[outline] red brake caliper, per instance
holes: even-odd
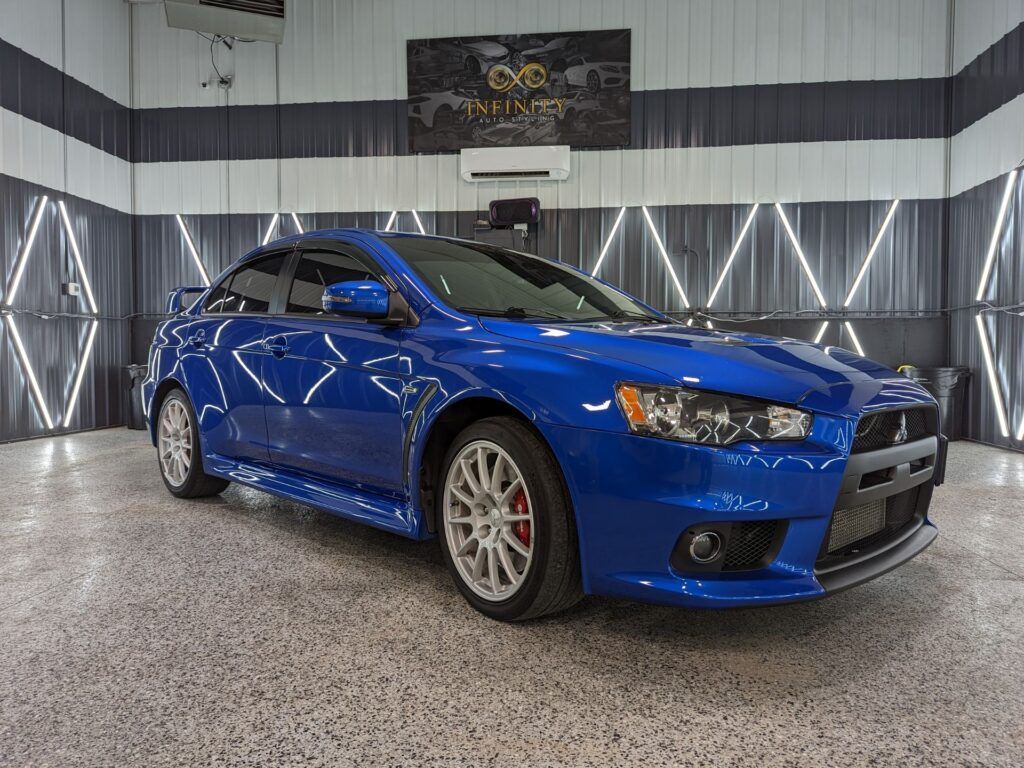
[[[530,525],[529,521],[521,520],[513,523],[513,531],[517,537],[524,545],[529,546],[531,534]],[[527,500],[523,489],[521,487],[513,498],[512,507],[516,515],[527,515],[529,510]]]

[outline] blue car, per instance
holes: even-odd
[[[934,399],[917,384],[846,350],[794,340],[692,328],[582,272],[542,258],[452,238],[341,229],[313,232],[268,244],[244,256],[205,289],[179,289],[169,296],[169,317],[157,328],[142,393],[161,474],[170,493],[188,498],[218,494],[233,481],[414,539],[436,538],[456,585],[471,605],[496,620],[522,620],[569,608],[587,593],[689,607],[756,606],[822,597],[880,575],[920,553],[937,535],[926,515],[934,485],[941,481],[945,445]]]

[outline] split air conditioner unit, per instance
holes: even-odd
[[[165,0],[167,24],[171,27],[249,39],[282,43],[285,25],[285,0]]]
[[[568,178],[570,167],[570,152],[568,146],[534,146],[462,149],[460,155],[460,167],[462,179],[469,182],[477,182],[511,180],[545,180],[560,181]]]

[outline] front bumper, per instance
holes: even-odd
[[[941,466],[943,445],[935,437],[848,458],[854,421],[817,415],[812,434],[807,442],[732,446],[728,448],[696,446],[661,439],[554,426],[544,430],[565,470],[576,510],[585,591],[592,593],[662,604],[697,607],[739,607],[814,599],[879,576],[918,554],[934,540],[937,531],[926,517],[937,466]],[[678,552],[687,535],[711,524],[767,523],[771,520],[782,526],[764,560],[745,570],[707,569],[682,563]],[[914,494],[913,512],[885,539],[860,551],[829,555],[824,548],[834,510],[905,492]]]

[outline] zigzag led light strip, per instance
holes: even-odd
[[[684,290],[672,265],[662,240],[658,233],[648,210],[646,206],[641,206],[642,212],[648,228],[654,240],[658,250],[686,309],[690,309],[690,303]],[[627,207],[622,207],[600,252],[598,260],[591,275],[596,276],[615,236],[619,229]]]
[[[1008,412],[1001,388],[989,337],[980,311],[975,318],[981,348],[1001,434],[1004,438],[1010,436]],[[976,294],[975,301],[981,301],[987,290],[995,260],[997,250],[1010,200],[1020,169],[1015,167],[1008,176],[999,210],[997,215]],[[1014,436],[1017,441],[1024,440],[1024,414]]]
[[[383,232],[390,232],[392,227],[396,222],[398,212],[397,210],[393,210],[390,214]],[[425,235],[426,233],[417,211],[414,209],[410,209],[420,233]]]
[[[98,307],[64,201],[57,201],[58,210],[85,294],[87,304],[92,316],[84,348],[77,364],[70,393],[62,422],[62,427],[69,427],[77,404],[85,372],[90,361],[98,328]],[[8,315],[6,319],[17,355],[28,380],[30,390],[47,429],[52,430],[56,425],[47,406],[36,376],[24,346],[13,315]],[[23,272],[31,251],[48,197],[44,195],[37,200],[27,236],[18,258],[4,303],[9,308],[17,294]]]
[[[272,237],[280,222],[281,217],[281,213],[275,213],[272,218],[265,232],[261,245],[266,245],[271,241]],[[304,229],[296,213],[292,211],[289,215],[295,227],[298,234],[304,234]]]
[[[744,223],[715,285],[712,290],[706,306],[710,309],[726,278],[758,210],[760,204],[754,203]],[[812,272],[786,216],[779,203],[775,203],[774,206],[803,269],[808,278],[821,306],[825,309],[826,303]],[[827,320],[822,323],[817,334],[814,339],[814,343],[820,343],[829,324]],[[709,328],[714,326],[707,322]]]
[[[200,272],[200,274],[205,286],[209,286],[211,283],[207,270],[203,264],[189,230],[180,214],[175,214],[175,218],[187,245],[193,259]]]

